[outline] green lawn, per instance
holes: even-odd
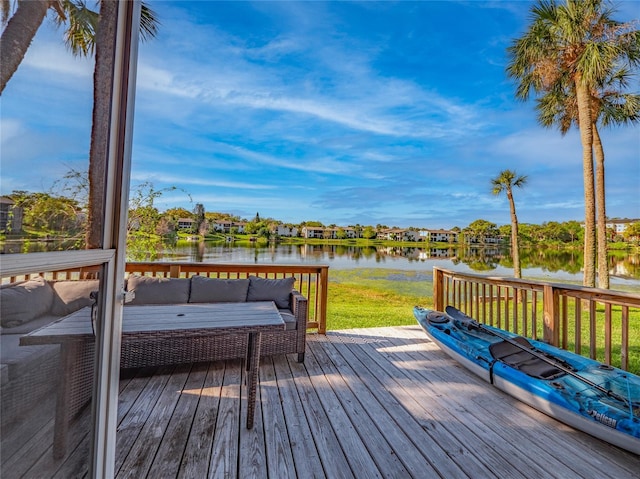
[[[413,306],[433,307],[433,287],[431,272],[417,272],[380,269],[352,269],[350,270],[331,270],[329,278],[327,321],[327,330],[333,330],[417,324],[412,312]],[[631,308],[629,316],[629,371],[640,374],[640,312]],[[620,350],[621,332],[620,323],[614,319],[612,326],[612,362],[614,366],[620,366]],[[604,327],[600,319],[605,308],[599,306],[597,311],[599,319],[596,329],[597,345],[596,359],[602,361],[604,357]],[[573,351],[575,334],[571,313],[567,329],[568,349]],[[586,332],[582,334],[582,354],[589,356],[588,346],[589,340]],[[583,310],[582,321],[585,328],[588,324],[588,313]],[[613,308],[613,318],[619,318],[621,308]],[[538,336],[542,337],[542,321],[538,319]],[[542,317],[542,303],[539,299],[538,318]]]
[[[432,306],[432,290],[431,273],[423,273],[374,269],[359,269],[355,270],[331,270],[328,297],[327,329],[335,330],[340,329],[373,327],[416,324],[412,311],[414,305]]]

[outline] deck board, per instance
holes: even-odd
[[[349,415],[354,413],[350,406],[353,402],[352,398],[345,398],[343,404],[338,395],[340,387],[336,384],[340,379],[340,375],[332,370],[329,365],[325,364],[327,371],[323,370],[312,349],[306,358],[305,365],[312,383],[318,395],[320,402],[324,405],[327,416],[342,449],[349,452],[347,459],[352,471],[362,475],[359,477],[376,478],[382,477],[372,454],[362,437],[368,437],[372,441],[381,435],[372,433],[370,420],[352,420],[357,418]],[[386,465],[395,472],[397,463]],[[402,477],[402,475],[390,474],[390,477]],[[363,436],[358,433],[363,430]],[[363,414],[358,417],[363,418]]]
[[[324,373],[328,378],[342,406],[352,423],[357,426],[356,430],[367,448],[368,453],[375,462],[379,471],[385,471],[386,477],[405,477],[409,476],[408,469],[430,472],[430,466],[421,455],[411,454],[405,454],[411,444],[404,432],[399,428],[392,415],[382,406],[357,375],[352,367],[338,351],[321,343],[310,344],[310,349],[317,359],[322,359],[322,365]]]
[[[202,387],[199,391],[193,390],[192,394],[197,396],[198,402],[189,436],[187,440],[179,471],[178,476],[186,478],[206,477],[208,473],[209,462],[216,425],[226,363],[222,362],[217,362],[209,364],[206,377]]]
[[[450,399],[460,404],[460,407],[468,409],[469,414],[480,415],[488,428],[492,428],[507,441],[519,449],[518,455],[522,457],[537,458],[544,458],[543,477],[553,477],[557,472],[559,477],[566,477],[565,471],[573,471],[575,475],[569,477],[590,477],[599,471],[601,477],[615,477],[619,474],[624,477],[637,475],[637,471],[640,466],[640,458],[565,425],[493,388],[488,388],[489,394],[480,395],[481,400],[473,399],[478,408],[469,408],[470,401],[463,401],[458,394],[451,395]],[[487,387],[486,383],[470,373],[436,348],[434,353],[439,355],[451,366],[433,368],[432,373],[446,384],[457,380],[461,376],[469,383],[473,382],[483,389]],[[390,336],[395,343],[400,345],[398,337],[411,338],[413,334],[407,335],[412,328],[397,328]],[[606,458],[611,458],[613,465],[609,460],[602,461],[600,456],[592,454],[594,450],[607,450]],[[423,356],[417,352],[412,352],[411,361],[418,360]],[[418,368],[418,374],[424,377],[425,373],[424,368]],[[413,328],[419,334],[422,330],[417,326]],[[531,440],[522,441],[523,435]],[[549,453],[554,451],[560,451],[554,455]],[[635,460],[628,461],[629,456]]]
[[[459,478],[635,478],[640,467],[640,458],[564,425],[494,389],[451,360],[415,326],[345,330],[310,336],[305,364],[297,363],[295,355],[262,358],[254,429],[245,429],[246,397],[241,360],[138,370],[121,379],[116,450],[117,478],[133,477],[316,478],[424,477]],[[11,457],[3,457],[1,477],[84,477],[87,470],[89,412],[87,407],[70,430],[69,455],[61,461],[52,460],[50,442],[52,423],[47,421],[22,448],[2,447]]]
[[[499,459],[488,467],[486,454],[496,454],[496,451],[487,450],[478,457],[475,450],[481,443],[470,432],[467,426],[451,412],[447,394],[443,397],[433,393],[429,384],[423,379],[416,379],[409,370],[416,365],[405,363],[396,350],[392,342],[382,336],[363,339],[355,333],[346,332],[340,337],[343,342],[348,339],[347,333],[353,335],[352,340],[360,341],[359,347],[349,347],[356,352],[362,351],[360,357],[365,364],[374,365],[377,376],[382,377],[381,386],[384,394],[391,393],[408,412],[423,430],[423,434],[414,437],[416,450],[421,450],[424,445],[430,445],[431,449],[428,454],[433,458],[433,465],[441,477],[500,477],[510,477],[493,472],[503,464]],[[513,471],[517,478],[522,474],[518,471]]]
[[[266,477],[290,477],[295,476],[295,465],[286,424],[284,403],[281,399],[274,364],[268,360],[261,369],[261,385],[260,389],[261,395],[266,454],[268,472]],[[306,470],[304,477],[311,477]],[[286,415],[290,414],[286,410]]]
[[[319,438],[312,433],[312,428],[305,413],[304,394],[300,394],[297,388],[286,358],[279,356],[273,358],[273,367],[276,377],[279,394],[281,402],[284,406],[283,413],[296,472],[299,477],[310,477],[317,478],[324,477],[324,470],[322,465],[321,456],[316,446]],[[340,464],[343,459],[342,454],[336,454],[335,463]]]

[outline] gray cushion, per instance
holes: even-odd
[[[198,275],[191,277],[191,288],[189,302],[193,303],[216,302],[245,302],[247,298],[247,294],[250,282],[250,279],[228,279],[210,278]]]
[[[294,276],[281,279],[267,279],[254,276],[249,276],[250,283],[246,301],[274,301],[278,308],[285,309],[289,308],[290,295],[292,291],[295,280]]]
[[[53,290],[44,278],[38,277],[10,287],[0,288],[0,323],[3,327],[12,328],[34,319],[49,311],[54,295]]]
[[[280,309],[279,312],[285,324],[285,331],[297,330],[297,321],[295,317],[290,310],[286,309]]]
[[[3,330],[3,334],[19,335],[23,335],[31,332],[48,325],[52,323],[61,319],[61,317],[47,313],[32,320],[11,328],[6,328]],[[4,354],[1,350],[0,352],[4,358]]]
[[[129,276],[127,283],[127,291],[135,291],[135,298],[129,304],[174,304],[187,303],[189,298],[190,282],[190,278],[168,278],[141,276]]]
[[[54,281],[50,283],[55,293],[54,296],[51,311],[54,315],[65,316],[74,312],[86,306],[90,306],[93,302],[89,297],[91,292],[99,290],[99,280],[80,280],[76,281],[70,280]]]

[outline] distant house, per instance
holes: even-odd
[[[227,221],[217,220],[219,221],[215,221],[212,225],[212,230],[218,232],[226,233],[230,233],[232,228],[234,224],[235,223],[231,221]]]
[[[191,230],[196,225],[196,221],[192,219],[188,218],[182,218],[178,219],[178,225],[177,225],[179,230]]]
[[[377,232],[376,238],[382,240],[400,241],[402,229],[384,229]]]
[[[358,234],[356,230],[354,228],[350,227],[345,227],[341,228],[344,232],[346,236],[346,238],[351,239],[353,239],[358,238]]]
[[[459,235],[460,234],[454,231],[440,229],[436,230],[423,229],[419,233],[422,239],[422,240],[432,242],[441,242],[454,243],[458,242]]]
[[[626,230],[628,226],[634,223],[640,222],[640,219],[628,219],[609,219],[606,224],[606,228],[613,230],[617,234],[623,234]]]
[[[8,197],[2,196],[0,199],[0,231],[4,232],[11,231],[17,232],[22,230],[23,215],[23,211],[22,207],[15,206],[15,202]]]
[[[278,225],[274,230],[274,231],[277,236],[286,237],[297,237],[298,235],[298,228],[296,227],[291,227],[283,225]]]
[[[219,220],[210,224],[210,231],[222,233],[231,233],[234,228],[236,229],[238,233],[244,233],[244,229],[246,224],[245,222],[239,222]]]
[[[312,227],[304,226],[302,229],[302,236],[305,238],[317,238],[322,239],[324,238],[325,228],[323,227]]]
[[[378,239],[396,241],[408,241],[417,242],[422,240],[420,236],[418,231],[405,229],[395,228],[383,230],[378,233],[377,236]]]
[[[418,231],[414,230],[404,230],[402,234],[402,240],[405,241],[418,242],[423,240],[420,236]]]

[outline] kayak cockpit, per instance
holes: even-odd
[[[489,350],[492,356],[495,360],[500,361],[532,377],[545,380],[555,379],[566,374],[566,372],[529,352],[505,340],[493,343],[489,346]],[[534,348],[525,338],[517,336],[511,340],[514,341],[529,349]]]

